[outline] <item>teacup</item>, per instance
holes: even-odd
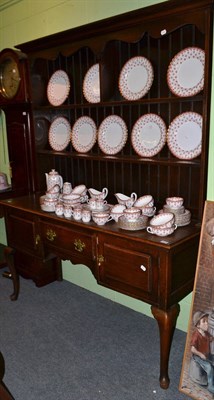
[[[72,187],[70,182],[64,182],[63,187],[62,193],[65,194],[70,194],[72,190]]]
[[[82,208],[78,206],[77,206],[73,208],[73,218],[77,221],[81,220],[82,218]]]
[[[56,192],[51,193],[53,192],[49,192],[47,191],[45,195],[47,199],[57,200],[59,197],[59,193],[58,192],[54,193]]]
[[[103,208],[107,203],[107,201],[106,200],[98,199],[96,201],[96,209],[100,210],[104,209]]]
[[[171,207],[172,208],[177,209],[184,205],[183,204],[184,199],[181,197],[168,197],[167,199],[166,197],[166,202],[167,206]]]
[[[175,221],[175,215],[172,213],[161,213],[159,214],[154,216],[150,221],[150,226],[154,227],[165,228],[170,228],[174,225]]]
[[[72,211],[72,207],[69,205],[64,205],[63,208],[63,213],[66,219],[67,218],[71,218],[73,212]]]
[[[87,192],[87,189],[85,185],[81,184],[82,185],[75,186],[73,190],[72,189],[72,194],[76,194],[81,196],[85,196]]]
[[[163,228],[159,226],[153,226],[155,227],[149,226],[147,228],[147,232],[154,234],[161,237],[170,235],[171,234],[177,229],[177,225],[175,224],[170,227],[167,227]]]
[[[63,194],[62,196],[62,200],[64,204],[72,205],[76,205],[76,204],[80,203],[80,195],[76,195],[71,193],[72,194]]]
[[[94,210],[92,209],[96,209],[96,199],[95,198],[91,198],[87,200],[87,202],[90,208],[90,209]]]
[[[152,196],[150,195],[146,195],[139,197],[134,204],[134,206],[142,208],[142,207],[149,206],[153,207],[154,205],[154,200]]]
[[[111,214],[110,216],[109,213],[105,212],[95,212],[97,213],[92,213],[92,218],[94,222],[98,225],[103,225],[108,222],[112,220]]]
[[[91,198],[102,199],[104,200],[107,196],[108,194],[108,190],[107,188],[103,188],[102,191],[99,191],[95,189],[91,188],[89,188],[88,191],[91,197]]]
[[[62,216],[64,212],[63,208],[63,204],[59,202],[59,204],[58,202],[55,206],[55,212],[57,216]]]
[[[59,193],[60,191],[60,186],[57,184],[54,185],[54,186],[49,189],[46,193]]]
[[[138,207],[141,209],[142,214],[147,216],[150,217],[154,216],[156,209],[156,207],[152,206],[146,206],[142,207]]]
[[[84,209],[82,211],[82,220],[85,224],[86,223],[90,222],[91,218],[91,214],[90,210]]]
[[[123,211],[124,219],[129,222],[134,222],[139,218],[141,214],[141,210],[139,208],[133,207],[129,207],[131,208],[128,208]]]
[[[119,217],[123,215],[123,212],[126,208],[126,206],[118,204],[116,205],[111,208],[111,212],[110,214],[115,221],[116,222],[118,222]]]
[[[131,193],[130,197],[121,193],[116,193],[115,196],[116,197],[119,204],[124,205],[128,208],[132,207],[135,202],[136,202],[137,198],[137,195],[134,191],[133,193]]]

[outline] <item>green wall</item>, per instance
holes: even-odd
[[[0,50],[7,47],[13,47],[18,44],[25,42],[54,33],[119,14],[143,7],[162,2],[166,0],[80,0],[9,0],[0,0]],[[72,266],[68,260],[63,263],[63,274],[64,278],[80,286],[132,308],[147,315],[151,316],[150,306],[141,302],[99,286],[96,282],[89,269],[82,265]],[[213,183],[214,173],[214,155],[212,150],[214,145],[213,123],[213,116],[211,122],[210,149],[207,199],[214,200],[214,187]],[[186,331],[188,326],[188,322],[191,303],[191,294],[180,302],[181,308],[181,312],[178,320],[177,327],[182,330]],[[6,243],[6,238],[4,220],[0,220],[0,242]],[[0,159],[2,158],[1,147],[0,149]]]

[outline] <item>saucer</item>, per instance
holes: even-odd
[[[97,208],[93,208],[88,205],[84,205],[84,208],[89,210],[93,213],[108,211],[110,210],[110,205],[107,204],[105,205],[101,208],[95,209]]]
[[[126,230],[130,230],[132,231],[145,229],[147,225],[148,220],[148,216],[141,215],[136,221],[132,222],[127,221],[127,219],[125,219],[123,215],[122,216],[118,218],[118,224],[119,228]]]

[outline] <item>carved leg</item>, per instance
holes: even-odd
[[[14,260],[13,255],[15,251],[15,250],[10,247],[6,247],[4,250],[4,254],[6,262],[9,268],[12,278],[14,290],[13,294],[10,296],[11,300],[17,300],[19,293],[19,275],[17,272],[14,264]]]
[[[171,344],[178,315],[179,315],[180,307],[178,304],[172,306],[169,310],[165,311],[160,309],[153,306],[151,308],[153,314],[158,323],[160,335],[160,377],[159,379],[161,388],[166,389],[169,387],[170,380],[168,374],[168,367],[169,357],[171,346]]]

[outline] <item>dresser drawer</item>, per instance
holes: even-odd
[[[29,254],[35,255],[39,255],[42,251],[40,243],[39,229],[38,220],[33,214],[18,210],[11,209],[7,211],[6,216],[6,223],[8,244],[12,247],[16,248],[18,250],[24,251]]]
[[[72,225],[71,227],[64,225],[53,224],[41,221],[41,237],[46,251],[53,252],[57,255],[63,259],[70,259],[74,263],[79,263],[88,265],[88,262],[95,261],[95,235],[93,235],[93,232],[85,232],[77,227]]]
[[[127,294],[145,301],[149,301],[156,302],[158,295],[158,263],[159,261],[158,256],[132,248],[133,247],[128,247],[126,242],[116,240],[115,243],[105,242],[101,243],[98,254],[99,276],[99,282],[103,285],[121,292]]]

